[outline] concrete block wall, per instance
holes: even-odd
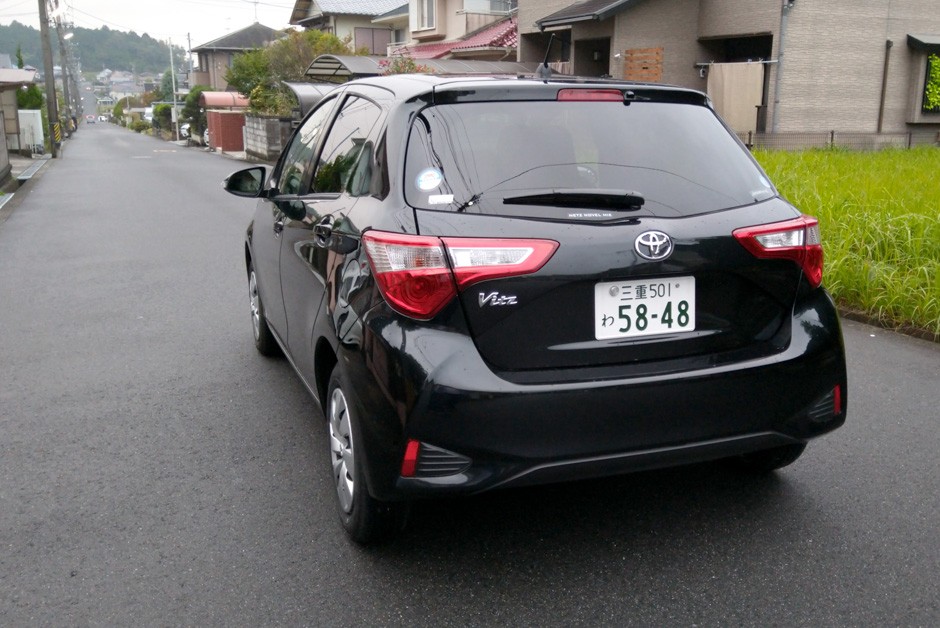
[[[276,160],[286,145],[292,131],[291,120],[276,117],[248,115],[245,121],[245,152],[249,156],[262,161],[272,162]]]

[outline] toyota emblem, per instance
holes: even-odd
[[[635,249],[640,256],[647,260],[658,261],[666,259],[672,253],[673,245],[671,238],[666,234],[660,231],[645,231],[638,236],[635,241]]]

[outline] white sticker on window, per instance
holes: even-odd
[[[432,205],[449,204],[453,202],[454,198],[454,194],[443,194],[441,195],[430,195],[428,199],[428,203]]]
[[[439,170],[432,168],[428,168],[421,171],[416,178],[415,184],[420,190],[425,191],[433,190],[440,186],[443,180],[442,174]]]

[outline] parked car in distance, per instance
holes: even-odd
[[[352,81],[327,94],[299,125],[272,172],[259,165],[232,174],[223,185],[234,195],[259,199],[243,245],[254,346],[266,357],[284,353],[326,415],[338,517],[347,534],[359,544],[387,538],[401,527],[410,500],[602,476],[724,458],[746,470],[767,472],[795,462],[810,440],[844,424],[847,402],[845,352],[836,308],[822,284],[823,254],[818,222],[787,202],[700,92],[674,87],[601,80],[401,75]]]
[[[89,124],[95,124],[97,119],[95,115],[89,114],[85,116],[86,123]]]

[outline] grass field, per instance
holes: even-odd
[[[824,283],[841,306],[866,314],[886,325],[897,328],[915,327],[940,342],[940,149],[931,146],[909,150],[888,150],[876,152],[852,152],[837,150],[818,150],[798,152],[755,151],[755,156],[768,173],[782,195],[804,212],[819,218],[825,252]]]

